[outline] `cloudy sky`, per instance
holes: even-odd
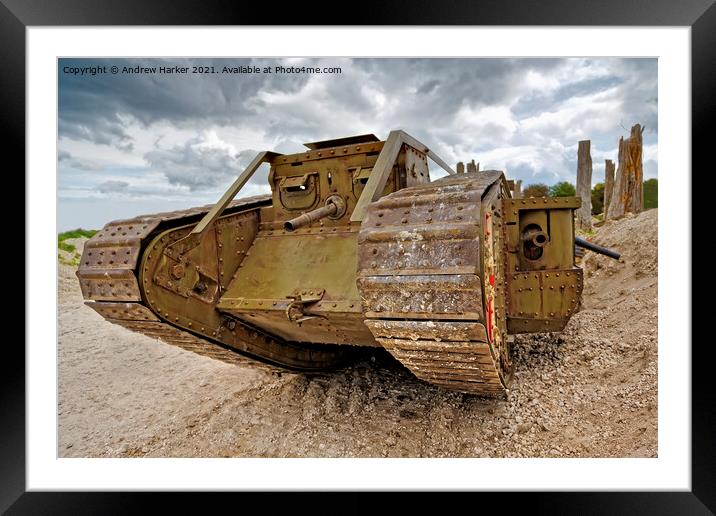
[[[383,140],[391,129],[402,129],[417,137],[451,164],[474,159],[485,169],[501,169],[524,184],[575,181],[578,140],[592,140],[593,184],[604,180],[604,159],[616,160],[618,141],[635,122],[644,125],[644,177],[657,177],[657,59],[291,59],[63,59],[59,60],[58,229],[99,228],[112,219],[214,203],[260,149],[288,153],[304,150],[302,143],[371,132]],[[324,74],[296,73],[218,74],[224,66],[340,67],[340,73]],[[214,66],[215,74],[110,73],[111,66],[180,66]],[[240,197],[268,191],[266,169],[244,188]],[[108,72],[81,75],[68,70],[104,65]],[[431,164],[432,177],[443,175],[439,168]]]

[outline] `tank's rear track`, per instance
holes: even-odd
[[[195,353],[232,364],[244,364],[274,372],[289,370],[309,371],[324,369],[329,362],[332,367],[344,363],[345,351],[341,351],[283,342],[255,329],[239,324],[235,329],[241,339],[241,349],[235,349],[193,334],[162,321],[146,304],[138,279],[142,253],[155,236],[164,230],[182,227],[197,222],[213,206],[205,206],[186,210],[156,214],[112,222],[107,225],[86,244],[77,274],[86,304],[110,322]],[[224,212],[224,216],[250,211],[270,202],[270,196],[257,196],[232,202]],[[295,361],[296,356],[304,356],[310,348],[322,366],[311,366],[310,362],[305,362],[303,367]],[[271,359],[265,356],[265,349],[273,350]],[[285,360],[276,352],[277,348],[285,353]]]
[[[486,212],[488,222],[494,213],[499,218],[499,174],[485,172],[446,178],[430,183],[400,190],[370,205],[360,233],[358,279],[368,326],[381,345],[422,380],[450,389],[469,393],[494,395],[504,393],[512,371],[503,319],[495,318],[495,326],[486,331],[486,319],[502,308],[494,305],[501,296],[483,296],[503,283],[502,264],[492,262],[492,281],[480,281],[488,273],[482,270],[481,255],[490,252],[485,235],[490,235],[480,213]],[[501,236],[500,225],[495,223],[492,236],[496,239]],[[489,262],[494,255],[489,254],[483,258]]]

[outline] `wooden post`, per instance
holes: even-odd
[[[609,160],[605,160],[605,165],[604,202],[603,207],[604,219],[607,220],[607,213],[611,198],[614,184],[615,176],[615,166],[613,160]]]
[[[473,158],[470,163],[467,164],[467,173],[477,173],[477,172],[479,169],[475,162]]]
[[[522,180],[515,180],[514,195],[515,198],[519,198],[522,197],[521,188]]]
[[[637,213],[643,211],[643,177],[642,148],[643,144],[642,135],[644,128],[636,124],[631,128],[630,137],[625,140],[622,136],[619,142],[619,161],[607,215],[610,220],[624,216],[626,212]]]
[[[458,162],[457,165],[456,170],[457,174],[464,174],[465,172],[465,166],[463,162]]]
[[[583,229],[591,229],[591,193],[592,161],[590,153],[590,140],[579,141],[578,148],[578,165],[576,187],[576,193],[582,199],[581,207],[577,211],[577,227]]]

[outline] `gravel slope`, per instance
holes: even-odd
[[[657,209],[599,227],[593,240],[622,252],[621,263],[588,252],[585,258],[585,296],[582,310],[573,317],[564,333],[517,336],[515,354],[516,375],[505,399],[485,399],[444,391],[420,382],[388,355],[379,350],[368,360],[330,374],[308,376],[290,373],[275,374],[214,361],[112,325],[84,305],[72,267],[59,265],[59,455],[66,457],[198,456],[329,457],[552,457],[653,457],[657,455]]]

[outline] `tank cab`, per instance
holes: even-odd
[[[314,233],[333,232],[339,228],[351,225],[351,218],[375,167],[378,158],[386,143],[372,134],[355,136],[304,144],[309,149],[302,153],[275,156],[270,162],[269,182],[272,190],[272,206],[261,209],[261,229],[272,231],[298,231],[302,233]],[[426,153],[407,144],[403,144],[389,172],[379,197],[392,193],[401,189],[430,181]],[[294,226],[285,224],[308,213],[319,210],[333,203],[336,208],[325,214],[318,223],[318,227],[299,229],[320,218],[305,217]]]

